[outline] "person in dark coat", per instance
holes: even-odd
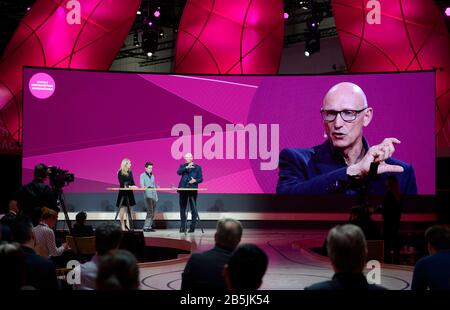
[[[42,208],[46,207],[55,211],[58,212],[60,211],[58,206],[56,197],[53,191],[45,182],[48,177],[48,167],[44,164],[37,164],[34,169],[34,180],[21,188],[18,201],[19,215],[27,216],[32,220],[33,226],[38,225],[42,214]]]
[[[335,273],[331,280],[316,283],[305,288],[305,290],[355,290],[359,291],[376,290],[387,290],[382,286],[375,284],[368,283],[367,279],[363,272],[366,263],[367,253],[367,246],[366,239],[362,230],[357,226],[350,223],[345,225],[339,225],[331,229],[327,237],[327,245],[328,255]]]
[[[76,214],[76,222],[73,227],[73,233],[74,237],[89,237],[94,235],[93,227],[85,224],[87,217],[87,216],[86,212],[82,211]]]
[[[35,243],[32,223],[28,217],[22,216],[24,217],[18,217],[12,229],[14,238],[14,241],[20,244],[23,254],[25,262],[25,285],[33,287],[38,290],[54,290],[59,289],[58,281],[57,280],[55,266],[52,261],[37,254],[34,250],[34,243]]]
[[[119,214],[122,230],[130,229],[126,224],[124,219],[124,215],[126,211],[127,206],[131,207],[136,205],[133,190],[120,190],[117,199],[116,206],[120,209]],[[120,188],[136,188],[131,169],[131,161],[126,158],[122,160],[121,166],[118,172],[118,179]],[[129,223],[133,218],[128,218]]]
[[[403,206],[403,195],[400,191],[399,183],[397,177],[394,175],[389,175],[386,180],[387,190],[383,200],[381,211],[383,219],[383,237],[385,248],[385,262],[388,262],[398,264],[400,243],[399,238],[400,223]]]
[[[194,163],[192,153],[188,153],[184,157],[185,161],[187,161],[178,168],[177,173],[181,178],[178,187],[186,190],[178,190],[179,195],[180,215],[181,222],[180,225],[180,233],[185,233],[187,225],[187,214],[186,214],[188,203],[191,213],[191,224],[188,232],[192,234],[195,230],[198,214],[197,208],[198,184],[203,182],[202,170],[200,165]]]
[[[188,261],[182,274],[182,279],[181,290],[186,291],[227,291],[227,285],[224,276],[224,266],[228,263],[230,256],[241,240],[243,228],[240,222],[229,218],[225,218],[218,221],[215,236],[215,247],[207,251],[200,253],[194,253]]]

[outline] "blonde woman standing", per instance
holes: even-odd
[[[126,211],[127,206],[133,207],[132,206],[136,205],[134,195],[132,190],[119,190],[119,192],[116,204],[117,207],[120,208],[119,215],[122,230],[129,229],[124,220],[124,214]],[[120,168],[118,172],[118,177],[120,188],[136,188],[131,169],[131,161],[126,158],[122,160]],[[133,219],[128,218],[129,224]]]

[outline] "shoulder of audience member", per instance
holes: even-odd
[[[304,290],[334,290],[335,288],[335,284],[333,280],[328,280],[326,281],[315,283],[311,285],[304,288]]]

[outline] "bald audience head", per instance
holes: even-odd
[[[231,250],[235,249],[241,240],[243,228],[241,223],[239,221],[229,218],[223,218],[225,219],[220,219],[217,223],[215,236],[215,240],[216,246]]]

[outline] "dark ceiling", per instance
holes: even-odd
[[[28,9],[36,0],[0,0],[0,55],[1,55],[20,21],[26,13]],[[186,0],[143,0],[141,6],[142,14],[137,16],[136,21],[129,33],[133,33],[139,30],[142,24],[142,19],[148,10],[152,11],[157,7],[161,7],[162,14],[159,22],[159,26],[175,29],[177,29]],[[285,0],[285,11],[290,13],[290,18],[286,22],[286,27],[305,22],[308,15],[308,11],[302,11],[299,6],[299,0]],[[304,33],[294,33],[286,31],[285,44],[295,43],[304,40]],[[330,4],[330,0],[315,0],[322,5],[326,15],[331,16]],[[450,0],[435,0],[443,12],[445,7],[450,6]],[[323,36],[335,35],[335,29],[324,29]],[[446,18],[447,25],[450,30],[450,18]],[[118,57],[127,57],[127,55],[119,54]]]

